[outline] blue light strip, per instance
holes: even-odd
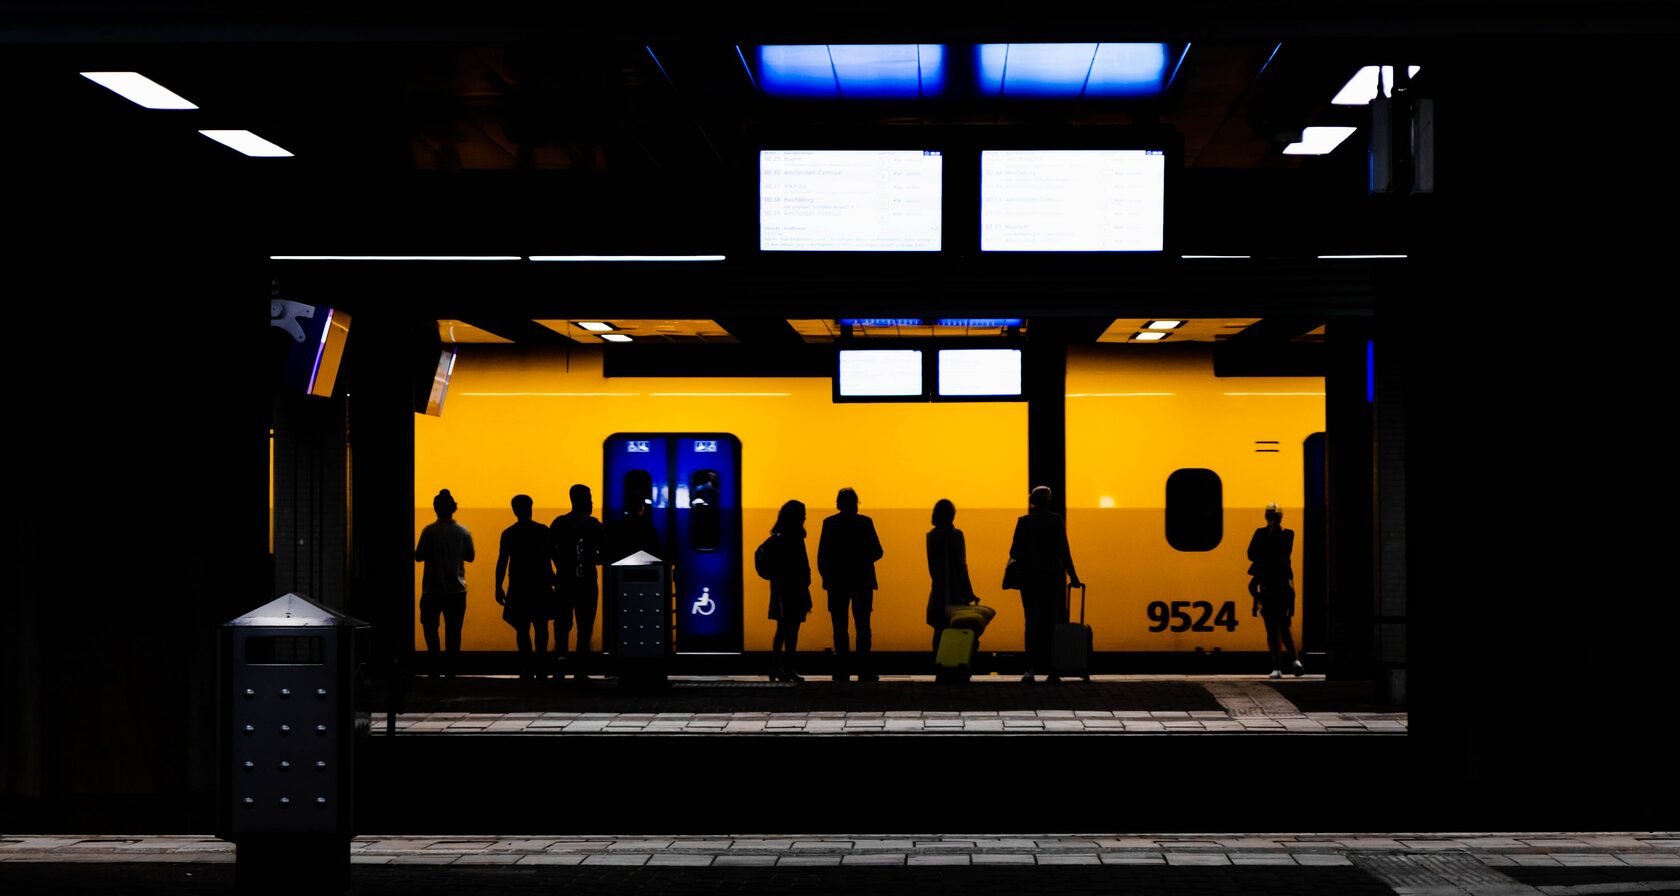
[[[1167,88],[1170,89],[1175,80],[1179,70],[1191,46],[1190,42],[1186,44],[1167,81]]]
[[[1367,399],[1368,403],[1374,403],[1374,340],[1367,340]]]
[[[953,327],[992,328],[1020,327],[1025,319],[938,319],[934,322],[939,326]]]
[[[1060,98],[1098,97],[1121,98],[1159,95],[1162,91],[1169,62],[1166,43],[1093,43],[1025,44],[978,44],[973,49],[978,91],[985,96]]]
[[[650,45],[644,45],[644,48],[659,70],[669,84],[674,87],[674,82],[652,49]]]
[[[754,76],[751,67],[745,58],[744,54],[739,45],[736,45],[737,54],[745,71],[750,83],[755,91],[760,90],[757,80]]]
[[[844,326],[865,327],[885,327],[916,326],[925,325],[925,319],[840,319],[839,323]]]
[[[306,389],[306,394],[314,395],[314,389],[324,351],[324,347],[330,333],[333,310],[329,308],[326,317],[313,365],[308,385]]]
[[[1283,42],[1279,42],[1255,76],[1257,78],[1262,74],[1271,63],[1281,48]]]

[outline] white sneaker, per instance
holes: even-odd
[[[1298,660],[1294,662],[1294,667],[1293,672],[1294,676],[1299,677],[1304,674],[1304,668],[1301,662]]]
[[[1274,680],[1281,679],[1282,675],[1280,671],[1275,669],[1269,674],[1268,678]]]

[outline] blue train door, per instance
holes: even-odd
[[[645,550],[673,564],[676,593],[676,648],[678,653],[728,653],[742,650],[741,448],[736,436],[720,433],[617,434],[608,437],[604,442],[603,522],[607,530],[608,564],[637,550]]]

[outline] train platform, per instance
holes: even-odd
[[[1403,896],[1573,896],[1680,892],[1680,832],[1586,833],[1144,833],[858,834],[593,835],[362,836],[350,844],[354,892],[419,894],[536,893],[563,889],[570,893],[930,893],[1124,893],[1399,894]],[[232,893],[234,845],[207,836],[6,836],[0,837],[0,889],[8,893]]]
[[[597,679],[586,685],[482,676],[418,680],[399,714],[374,714],[374,735],[626,736],[663,734],[705,736],[823,735],[864,736],[968,734],[1009,735],[1262,735],[1393,736],[1407,733],[1410,718],[1404,707],[1373,705],[1368,683],[1327,681],[1321,675],[1270,681],[1265,676],[1099,675],[1056,685],[1022,683],[1017,677],[985,676],[961,685],[938,684],[929,676],[888,676],[870,683],[812,680],[797,685],[741,676],[675,678],[657,690],[625,688],[613,680]]]

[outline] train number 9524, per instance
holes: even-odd
[[[1212,603],[1205,601],[1175,601],[1171,602],[1155,601],[1147,605],[1146,614],[1153,623],[1148,630],[1152,632],[1170,631],[1175,632],[1212,632],[1216,626],[1224,627],[1227,632],[1234,631],[1238,624],[1234,601],[1226,601],[1220,606],[1216,615]]]

